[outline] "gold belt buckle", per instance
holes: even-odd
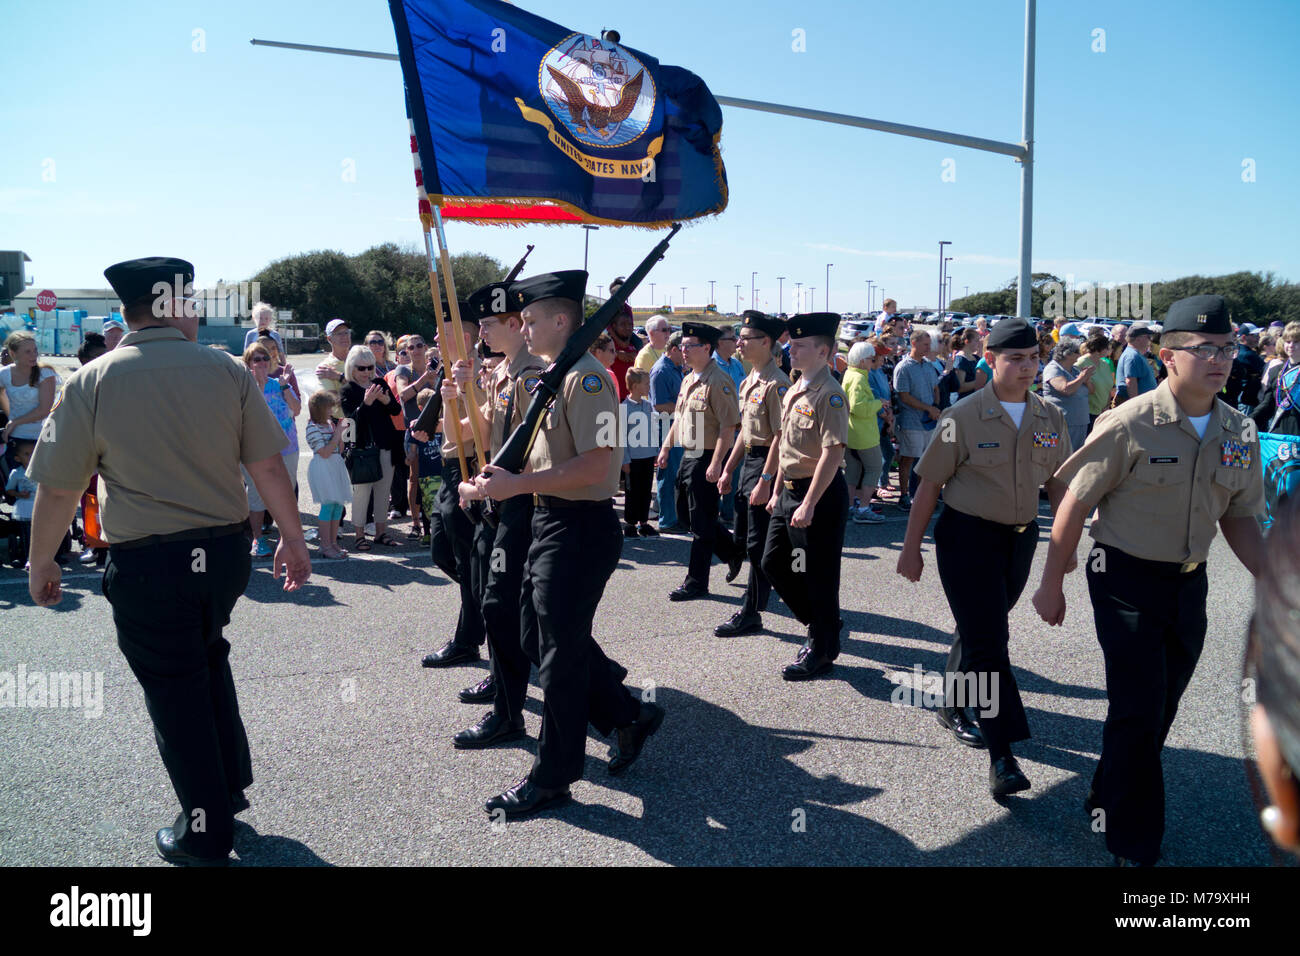
[[[1202,562],[1184,562],[1180,568],[1180,573],[1190,573],[1196,570]]]
[[[1028,526],[1028,523],[1027,523],[1014,526],[1014,532],[1018,534],[1023,532]]]
[[[794,489],[794,482],[791,480],[783,479],[783,483],[786,489],[793,491]]]

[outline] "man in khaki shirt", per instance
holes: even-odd
[[[252,783],[251,760],[222,631],[251,574],[248,506],[239,466],[244,463],[283,534],[274,557],[274,575],[286,574],[285,591],[295,591],[310,575],[310,563],[290,480],[281,457],[285,436],[243,365],[225,354],[197,345],[198,305],[191,297],[194,267],[184,260],[158,257],[118,263],[104,272],[123,304],[130,331],[115,349],[71,375],[47,419],[28,473],[38,484],[33,521],[30,591],[38,606],[53,606],[61,601],[60,571],[53,557],[91,474],[98,472],[103,495],[100,519],[110,552],[101,587],[112,608],[119,646],[141,685],[163,761],[183,808],[173,824],[154,835],[158,855],[175,864],[224,865],[233,846],[233,814],[248,806],[242,791]]]
[[[1087,576],[1097,635],[1106,663],[1108,705],[1101,756],[1085,807],[1104,826],[1107,846],[1117,865],[1151,866],[1158,860],[1164,828],[1164,790],[1160,754],[1182,695],[1190,681],[1205,641],[1208,582],[1205,562],[1217,523],[1233,551],[1251,573],[1258,576],[1264,547],[1257,519],[1265,505],[1260,450],[1254,423],[1216,397],[1228,379],[1235,351],[1228,311],[1221,295],[1201,295],[1180,300],[1171,306],[1164,322],[1160,353],[1169,377],[1157,387],[1100,416],[1085,445],[1064,464],[1056,478],[1067,485],[1034,606],[1050,625],[1062,624],[1067,609],[1061,585],[1089,512],[1099,512],[1091,528],[1095,544],[1087,559]]]
[[[1030,391],[1037,370],[1038,348],[1036,330],[1023,318],[1008,318],[997,324],[986,339],[986,359],[993,369],[993,381],[944,412],[916,469],[920,482],[896,570],[908,580],[918,582],[924,570],[920,544],[942,491],[945,506],[933,532],[940,579],[957,626],[946,669],[944,706],[937,713],[938,721],[964,745],[989,748],[989,791],[999,798],[1031,787],[1012,754],[1012,744],[1030,737],[1029,726],[1009,658],[1009,617],[1028,579],[1038,539],[1039,490],[1045,484],[1054,507],[1065,489],[1051,477],[1072,451],[1063,413]],[[980,710],[978,727],[967,711]]]
[[[472,560],[472,576],[490,650],[489,675],[481,682],[460,692],[459,699],[466,703],[491,702],[493,706],[476,725],[457,734],[452,743],[458,749],[478,749],[525,736],[523,710],[531,664],[522,647],[520,596],[524,565],[531,540],[532,498],[521,494],[504,501],[475,526]],[[471,294],[467,304],[479,323],[481,338],[488,348],[505,356],[494,372],[483,411],[490,433],[489,458],[497,456],[526,409],[546,364],[527,349],[522,330],[523,318],[509,300],[509,283],[495,281]],[[452,374],[455,386],[466,389],[472,373],[468,362],[455,364]],[[472,476],[461,483],[458,491],[463,502],[483,498]]]
[[[739,387],[741,414],[740,440],[735,443],[719,483],[719,492],[724,495],[730,491],[733,473],[738,469],[735,542],[744,547],[750,563],[750,574],[741,608],[728,620],[714,629],[716,636],[736,636],[761,632],[761,612],[767,609],[771,586],[760,567],[770,518],[766,506],[771,494],[777,465],[783,401],[791,383],[776,360],[781,348],[777,343],[787,324],[783,321],[753,310],[744,312],[739,340],[742,358],[753,367]]]
[[[682,350],[689,372],[683,381],[675,407],[674,420],[657,460],[657,467],[666,469],[673,444],[681,444],[685,450],[677,475],[676,498],[678,516],[689,516],[692,541],[685,582],[668,596],[673,602],[708,597],[710,568],[714,554],[729,565],[734,578],[744,558],[744,550],[718,518],[720,497],[718,486],[740,422],[740,412],[732,377],[711,359],[720,331],[708,324],[688,322],[683,323]]]
[[[481,493],[501,502],[523,495],[533,497],[532,537],[522,583],[522,640],[529,657],[538,664],[543,698],[542,729],[532,770],[521,782],[488,800],[485,809],[493,817],[521,817],[570,800],[569,785],[583,776],[588,724],[617,739],[608,770],[615,775],[626,771],[663,720],[664,710],[654,703],[639,702],[624,688],[591,634],[599,600],[622,552],[623,535],[612,503],[623,461],[617,438],[618,399],[600,362],[585,350],[565,374],[530,451],[527,471],[517,475],[489,463],[476,483]],[[583,323],[581,306],[588,274],[575,270],[531,277],[511,285],[511,305],[522,311],[527,347],[549,363],[556,360]],[[554,388],[543,379],[538,389]]]
[[[848,492],[841,467],[848,438],[848,405],[844,391],[830,374],[829,362],[841,316],[829,312],[794,316],[788,323],[791,365],[802,377],[785,394],[773,485],[778,491],[765,505],[771,517],[760,568],[797,619],[808,628],[808,636],[795,661],[782,670],[784,680],[807,680],[829,671],[840,650],[840,632],[844,626],[839,611],[841,556],[848,513]]]

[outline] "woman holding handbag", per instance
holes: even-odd
[[[392,416],[398,409],[397,401],[388,385],[377,375],[374,353],[367,346],[354,346],[347,355],[344,371],[345,383],[339,395],[343,412],[353,423],[353,439],[345,455],[353,490],[352,514],[356,532],[355,550],[359,552],[371,551],[372,546],[365,536],[364,517],[370,504],[374,499],[375,542],[388,547],[397,547],[400,543],[388,533],[386,509],[394,473],[392,451],[399,434],[393,427]]]

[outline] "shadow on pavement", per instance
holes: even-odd
[[[259,834],[251,825],[236,819],[234,831],[234,847],[240,865],[253,866],[329,867],[334,865],[325,861],[303,843],[287,837]]]

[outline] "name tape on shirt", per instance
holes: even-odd
[[[1150,464],[1178,464],[1180,460],[1179,456],[1150,456],[1148,460]]]

